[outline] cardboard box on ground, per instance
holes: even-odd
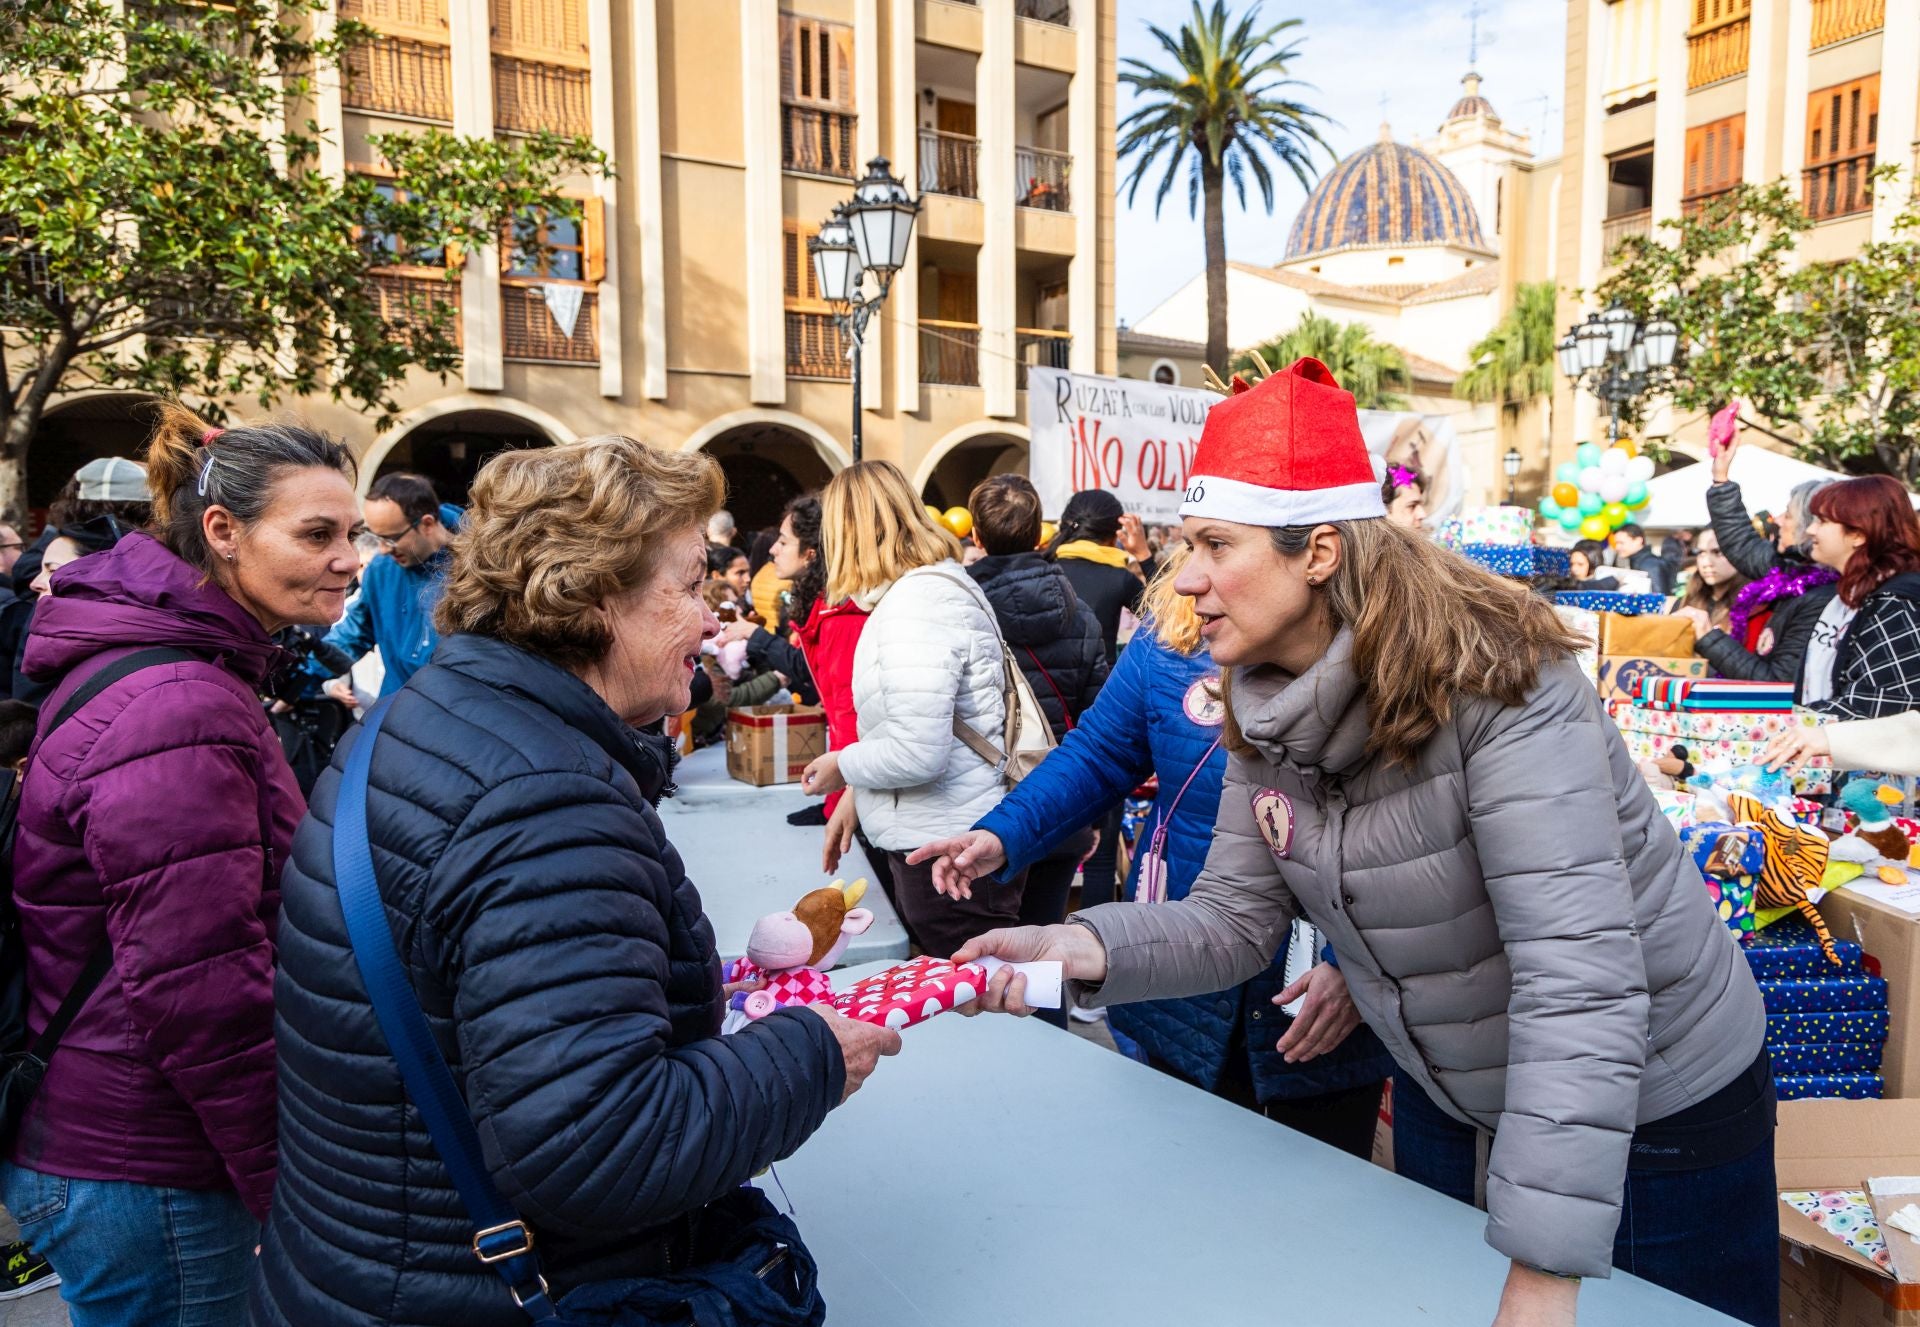
[[[817,707],[795,704],[777,704],[738,708],[729,711],[726,737],[728,773],[732,778],[758,787],[797,782],[809,763],[827,752],[825,711]]]
[[[1887,1214],[1915,1198],[1873,1195],[1871,1201],[1886,1238],[1892,1267],[1883,1269],[1783,1200],[1779,1201],[1783,1327],[1920,1327],[1920,1247],[1908,1235],[1883,1225]],[[1920,1100],[1811,1100],[1780,1103],[1776,1139],[1776,1178],[1780,1191],[1866,1189],[1878,1177],[1920,1176]]]

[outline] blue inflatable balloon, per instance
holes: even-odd
[[[1580,444],[1576,451],[1576,463],[1582,469],[1599,466],[1603,455],[1602,449],[1591,442]]]
[[[1539,500],[1538,511],[1541,517],[1550,521],[1558,520],[1563,510],[1559,504],[1551,497],[1544,497]]]
[[[1573,484],[1578,487],[1581,466],[1573,461],[1559,465],[1555,472],[1556,481]]]
[[[1599,494],[1591,491],[1583,491],[1578,505],[1578,512],[1583,516],[1592,516],[1600,513],[1605,504]]]
[[[1636,510],[1647,505],[1651,499],[1646,484],[1636,482],[1629,487],[1624,499],[1624,505],[1632,510]]]
[[[1579,530],[1583,517],[1577,509],[1563,509],[1557,519],[1563,530],[1571,533]]]

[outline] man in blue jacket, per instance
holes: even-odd
[[[439,641],[432,619],[451,556],[448,546],[461,521],[462,508],[440,503],[431,482],[418,474],[392,473],[375,480],[363,504],[364,527],[379,542],[381,553],[365,566],[358,595],[349,602],[345,615],[328,633],[324,641],[356,661],[377,647],[385,670],[379,694],[385,696],[399,690],[413,673],[427,664]]]

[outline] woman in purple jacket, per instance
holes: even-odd
[[[0,1167],[0,1198],[57,1271],[74,1327],[223,1327],[243,1321],[248,1271],[274,1181],[276,1112],[272,1008],[279,875],[305,805],[257,695],[283,654],[270,638],[281,626],[337,621],[355,570],[353,460],[343,444],[308,429],[266,426],[213,431],[183,408],[166,406],[148,457],[154,528],[60,570],[37,612],[24,656],[27,673],[55,684],[23,782],[13,869],[29,966],[30,1032],[42,1029],[98,951],[110,950],[111,964],[64,1037]],[[104,688],[49,736],[45,722],[91,674],[136,650],[170,646],[190,657],[144,667]]]

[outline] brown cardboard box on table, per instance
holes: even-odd
[[[1640,679],[1650,676],[1668,676],[1690,678],[1703,678],[1707,676],[1708,662],[1701,658],[1636,656],[1607,654],[1603,651],[1599,664],[1598,688],[1603,699],[1635,699]]]
[[[735,708],[728,712],[726,736],[728,773],[734,779],[757,786],[797,782],[809,763],[827,751],[826,723],[823,709],[793,703]]]
[[[1693,656],[1695,637],[1692,625],[1687,619],[1676,615],[1627,615],[1602,612],[1599,616],[1599,647],[1601,655],[1661,658],[1687,658]]]
[[[1817,905],[1835,937],[1859,941],[1864,951],[1879,963],[1880,975],[1886,979],[1891,1020],[1881,1071],[1887,1098],[1920,1098],[1920,915],[1901,911],[1889,904],[1848,888],[1827,894]]]
[[[1780,1207],[1782,1327],[1920,1327],[1920,1245],[1899,1230],[1884,1228],[1893,1268],[1882,1269],[1781,1200]],[[1775,1146],[1777,1187],[1781,1190],[1866,1189],[1870,1179],[1920,1175],[1920,1101],[1811,1099],[1780,1102]],[[1874,1196],[1871,1200],[1880,1218],[1915,1198]]]

